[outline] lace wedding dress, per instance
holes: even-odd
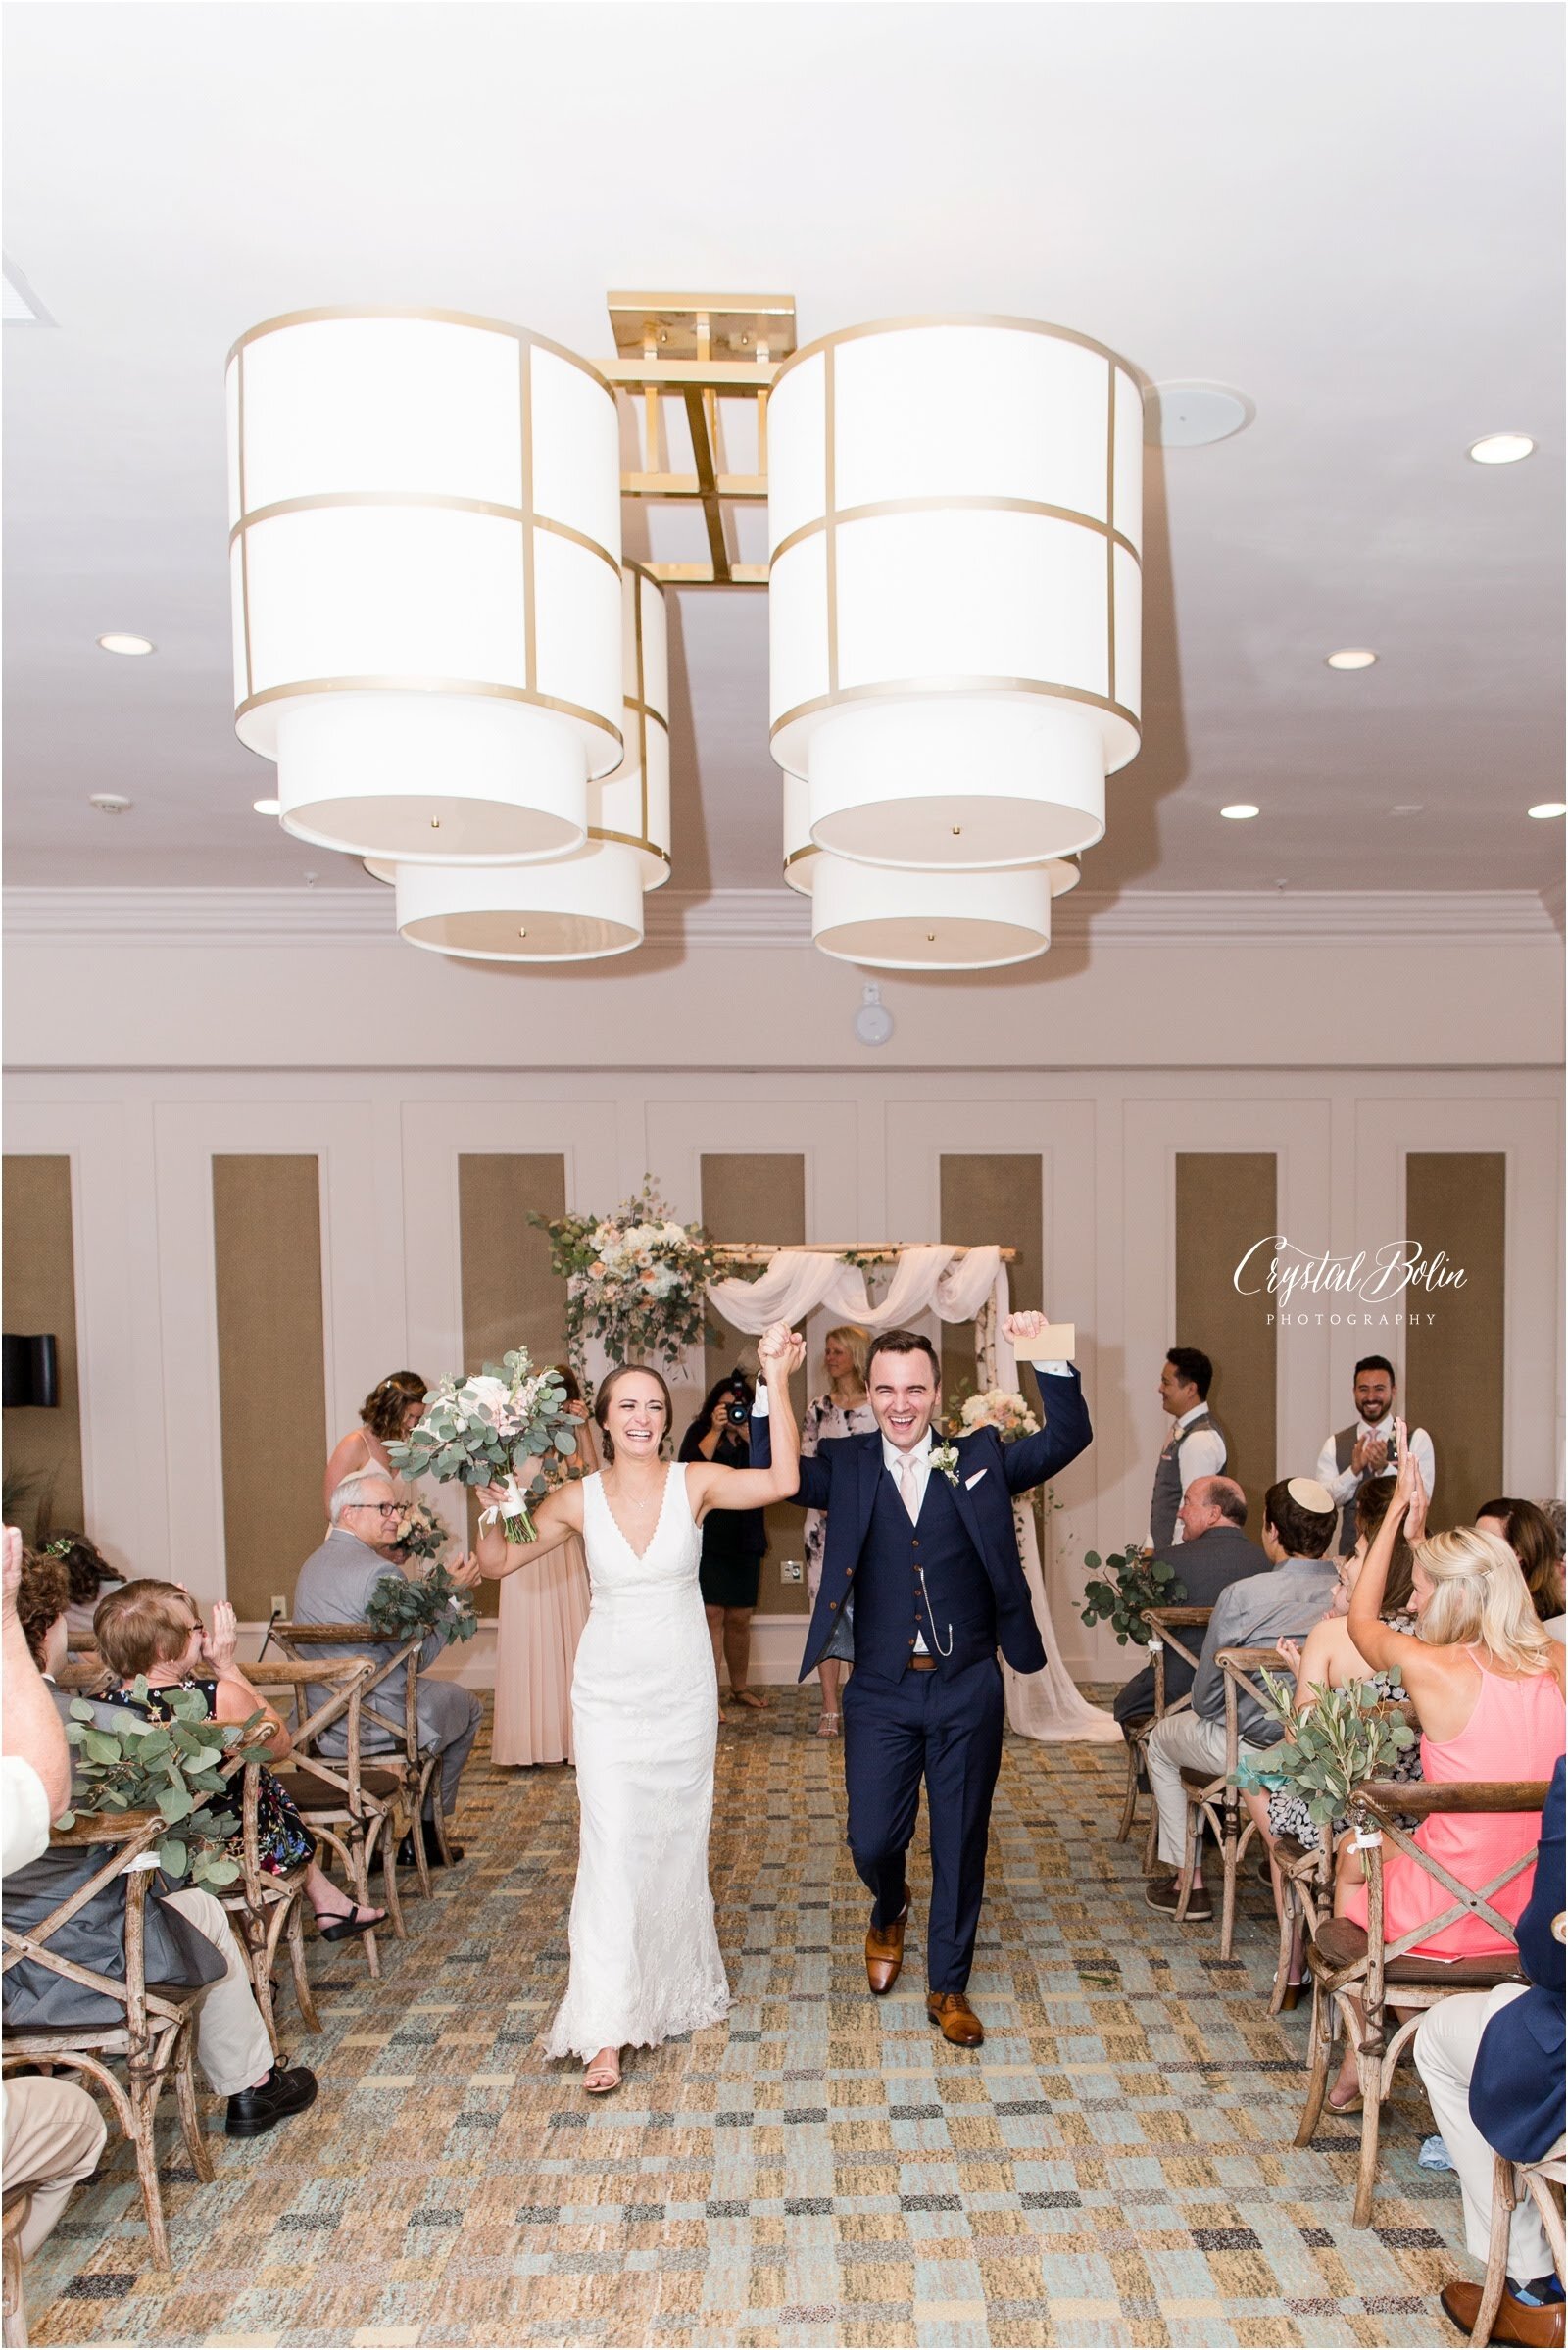
[[[655,1534],[641,1557],[631,1548],[608,1505],[602,1475],[583,1480],[584,1538],[591,1590],[591,1610],[576,1652],[571,1697],[580,1821],[579,1862],[569,1926],[570,1969],[566,1994],[542,2044],[547,2057],[591,2057],[604,2047],[648,2046],[719,2021],[731,2003],[716,1934],[708,1868],[718,1705],[713,1654],[698,1585],[701,1537],[693,1518],[683,1466],[669,1469]]]

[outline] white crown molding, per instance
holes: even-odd
[[[1559,937],[1561,913],[1545,895],[1530,892],[1125,892],[1114,896],[1078,890],[1057,901],[1054,915],[1056,940],[1119,946],[1200,939],[1215,946],[1271,940],[1342,946],[1399,938],[1484,943]],[[216,947],[398,945],[389,893],[353,889],[9,887],[4,894],[4,927],[11,940],[47,938],[72,947],[117,945]],[[723,949],[809,943],[809,901],[788,888],[683,893],[665,887],[647,900],[649,944]]]

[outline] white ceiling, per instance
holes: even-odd
[[[959,309],[1037,315],[1108,341],[1153,379],[1214,378],[1245,389],[1258,413],[1245,435],[1155,463],[1148,522],[1144,754],[1110,785],[1110,832],[1085,865],[1092,889],[1545,888],[1558,872],[1563,829],[1525,817],[1530,802],[1560,796],[1562,15],[1555,5],[1282,4],[900,5],[352,4],[24,4],[6,14],[5,248],[57,326],[6,325],[8,878],[31,884],[347,884],[358,870],[250,813],[273,773],[232,737],[226,603],[222,364],[234,335],[278,311],[333,302],[432,304],[517,318],[592,356],[612,347],[603,295],[612,286],[792,291],[804,338],[884,314]],[[778,874],[777,786],[765,742],[765,606],[757,591],[685,592],[677,618],[676,885],[764,887]],[[1470,465],[1467,443],[1499,427],[1534,433],[1539,453],[1511,469]],[[155,638],[155,659],[111,659],[93,641],[111,628]],[[1381,650],[1372,671],[1336,675],[1322,656],[1348,643]],[[90,791],[126,792],[135,811],[109,819],[87,808]],[[1250,826],[1219,821],[1217,808],[1246,797],[1265,811]]]

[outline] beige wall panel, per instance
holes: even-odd
[[[997,1245],[1015,1248],[1018,1256],[1007,1268],[1011,1302],[1015,1310],[1038,1310],[1042,1307],[1043,1163],[1039,1153],[944,1154],[941,1159],[940,1241],[964,1246]],[[951,1409],[963,1391],[973,1392],[976,1380],[972,1326],[942,1325],[941,1342],[945,1397]]]
[[[506,1351],[521,1345],[536,1364],[565,1361],[565,1283],[551,1271],[549,1235],[527,1221],[533,1210],[555,1219],[565,1213],[565,1162],[563,1154],[460,1153],[458,1162],[464,1371],[478,1372],[485,1361],[499,1362]],[[481,1614],[494,1614],[499,1603],[499,1586],[487,1582],[478,1587],[475,1600]],[[474,1533],[477,1506],[469,1499],[469,1537]],[[426,1377],[440,1376],[441,1365],[425,1370]]]
[[[1175,1328],[1169,1343],[1201,1347],[1215,1366],[1209,1404],[1227,1442],[1227,1472],[1243,1485],[1249,1499],[1248,1531],[1255,1541],[1261,1533],[1261,1495],[1275,1480],[1278,1449],[1276,1332],[1267,1319],[1273,1298],[1238,1295],[1232,1277],[1239,1260],[1262,1236],[1276,1232],[1277,1163],[1273,1152],[1177,1152],[1175,1163]],[[1315,1460],[1285,1464],[1289,1474],[1311,1474]],[[1148,1373],[1157,1388],[1158,1362]]]
[[[274,1595],[291,1595],[299,1566],[323,1539],[325,1524],[321,1494],[325,1435],[319,1162],[316,1155],[214,1154],[212,1161],[215,1281],[220,1411],[220,1448],[227,1594],[241,1618],[267,1618]]]
[[[6,1478],[21,1480],[16,1521],[29,1540],[51,1528],[82,1529],[84,1516],[75,1301],[71,1160],[67,1155],[6,1154],[3,1164],[4,1327],[13,1334],[56,1336],[60,1400],[55,1408],[18,1407],[4,1411],[4,1467]]]
[[[1430,1292],[1411,1288],[1398,1302],[1408,1312],[1400,1409],[1412,1422],[1427,1428],[1434,1442],[1437,1485],[1433,1524],[1437,1528],[1471,1522],[1481,1503],[1503,1493],[1503,1426],[1505,1402],[1505,1257],[1506,1161],[1504,1153],[1410,1152],[1406,1159],[1405,1233],[1430,1262],[1442,1251],[1450,1266],[1464,1268],[1463,1286]],[[1395,1349],[1382,1342],[1361,1349],[1395,1356]]]
[[[797,1244],[806,1240],[806,1160],[798,1153],[704,1153],[700,1160],[702,1221],[712,1238],[723,1241]],[[784,1558],[804,1562],[804,1512],[794,1504],[780,1503],[767,1510],[768,1551],[762,1565],[758,1606],[760,1613],[807,1613],[808,1595],[804,1582],[784,1583],[779,1569]],[[704,1347],[708,1385],[740,1363],[756,1375],[756,1338],[720,1322],[721,1343]],[[796,1412],[805,1410],[805,1375],[795,1382]]]

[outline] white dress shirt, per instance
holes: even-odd
[[[1331,1434],[1320,1454],[1316,1473],[1318,1482],[1325,1486],[1337,1505],[1342,1507],[1352,1499],[1368,1472],[1357,1473],[1348,1466],[1343,1474],[1336,1467],[1336,1435]],[[1410,1450],[1429,1497],[1435,1490],[1435,1455],[1431,1437],[1422,1427],[1409,1430]],[[1358,1415],[1354,1424],[1359,1434],[1386,1442],[1394,1435],[1392,1417],[1370,1424]],[[1387,1467],[1384,1474],[1393,1474]]]
[[[1175,1432],[1179,1439],[1178,1457],[1183,1493],[1195,1479],[1215,1476],[1223,1472],[1227,1458],[1224,1439],[1216,1428],[1204,1429],[1180,1439],[1180,1431],[1208,1410],[1207,1401],[1201,1401],[1175,1420]],[[1184,1531],[1178,1515],[1171,1545],[1180,1545],[1184,1539]]]

